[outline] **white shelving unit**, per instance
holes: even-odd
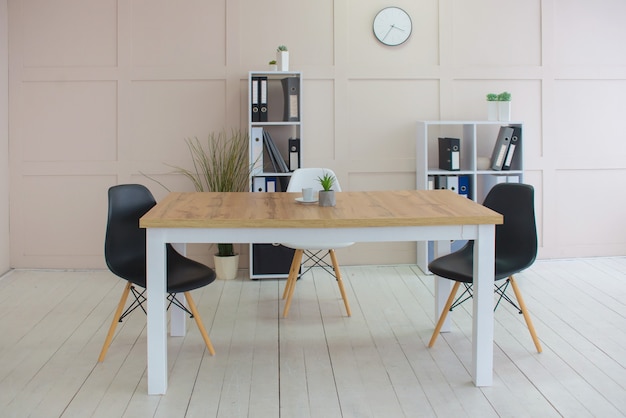
[[[469,197],[477,202],[481,202],[491,187],[498,182],[523,182],[523,123],[519,122],[499,121],[417,121],[416,153],[416,189],[425,190],[429,188],[429,179],[438,176],[468,176],[470,189]],[[490,160],[498,135],[501,126],[515,126],[521,128],[521,134],[511,163],[510,170],[497,171],[489,169],[479,169],[479,161],[483,158]],[[440,137],[460,138],[460,171],[451,171],[439,169],[438,141]],[[417,242],[417,265],[426,273],[429,259],[429,242]]]
[[[290,170],[295,169],[290,164],[290,158],[289,139],[299,139],[300,167],[302,160],[303,153],[301,93],[302,95],[302,72],[260,71],[250,71],[248,77],[248,130],[250,138],[250,164],[254,164],[254,169],[250,179],[250,191],[267,192],[266,185],[273,184],[277,192],[285,191],[292,172],[281,172],[273,168],[268,154],[263,145],[263,137],[258,135],[263,131],[269,132],[275,144]],[[250,245],[250,279],[279,278],[287,278],[294,250],[271,243]],[[267,120],[259,121],[253,117],[253,100],[254,96],[253,81],[258,79],[267,80],[266,97],[261,97],[261,89],[257,90],[259,105],[262,99],[266,99]],[[297,98],[293,102],[293,96],[286,95],[283,82],[287,78],[297,89]],[[297,119],[285,114],[286,105],[290,110],[297,106]]]

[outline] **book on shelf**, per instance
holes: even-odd
[[[513,132],[513,128],[508,126],[501,126],[499,130],[498,136],[492,153],[491,162],[491,169],[498,171],[502,170],[505,160]]]
[[[456,171],[460,170],[460,138],[452,138],[446,137],[444,138],[438,138],[439,152],[439,168],[445,170],[452,171]]]
[[[516,154],[516,152],[519,153],[519,148],[521,144],[521,137],[522,135],[520,126],[510,126],[513,130],[510,141],[504,161],[502,168],[502,170],[510,170],[514,163],[513,159]]]
[[[284,98],[284,110],[283,121],[299,121],[300,117],[300,109],[299,111],[300,97],[299,84],[300,80],[296,77],[286,77],[281,80]]]
[[[268,154],[275,172],[280,173],[289,173],[289,168],[273,140],[270,134],[266,129],[263,132],[264,143]]]

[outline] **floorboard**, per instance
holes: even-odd
[[[540,260],[517,278],[544,350],[538,355],[522,316],[507,303],[497,308],[494,327],[494,386],[477,389],[471,382],[471,302],[451,312],[451,332],[441,334],[432,350],[426,347],[434,327],[433,279],[414,266],[349,266],[341,268],[353,315],[348,318],[335,280],[323,270],[313,268],[297,284],[289,317],[282,318],[284,280],[247,280],[243,274],[233,281],[219,281],[192,293],[218,354],[210,356],[192,318],[188,319],[186,336],[168,338],[169,384],[166,396],[147,396],[145,315],[136,312],[120,323],[104,363],[96,362],[124,283],[107,271],[70,271],[12,270],[0,280],[0,417],[315,417],[493,417],[626,416],[626,257],[563,260]]]

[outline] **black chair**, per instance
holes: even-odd
[[[154,197],[146,187],[138,184],[112,186],[108,192],[108,218],[105,241],[105,260],[110,271],[121,278],[128,280],[116,310],[98,360],[100,363],[104,360],[118,323],[138,307],[145,311],[143,304],[146,300],[144,295],[146,284],[146,236],[145,229],[139,227],[139,219],[156,204]],[[214,355],[215,351],[189,291],[211,284],[217,278],[213,269],[183,256],[168,244],[167,249],[167,288],[169,305],[174,304],[188,313],[194,318],[209,352]],[[174,297],[178,293],[184,293],[190,309],[188,309]],[[134,299],[128,308],[124,310],[128,296],[132,292]]]
[[[513,305],[524,317],[537,351],[541,353],[542,349],[518,286],[513,275],[526,269],[535,262],[537,251],[537,237],[534,207],[534,189],[530,185],[511,183],[502,183],[493,187],[485,199],[483,205],[503,215],[504,223],[495,227],[495,293],[499,296],[494,311],[503,299]],[[428,346],[433,347],[449,311],[472,297],[473,269],[473,241],[469,241],[464,247],[455,252],[436,259],[429,264],[429,270],[437,276],[455,281],[454,285],[445,305]],[[510,283],[519,306],[504,293]],[[461,283],[465,286],[465,290],[456,300],[455,297]],[[497,282],[506,278],[504,283]]]

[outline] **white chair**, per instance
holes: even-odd
[[[348,316],[352,316],[348,300],[345,291],[334,249],[343,248],[355,244],[352,242],[326,242],[322,243],[292,242],[290,243],[283,243],[282,245],[296,250],[293,257],[287,282],[283,294],[283,299],[286,299],[283,315],[286,319],[290,308],[292,298],[298,277],[305,273],[313,267],[318,266],[323,268],[336,278],[339,288]],[[333,189],[340,193],[341,188],[336,176],[332,170],[324,168],[302,168],[294,171],[289,182],[287,192],[301,192],[302,188],[306,188],[310,187],[317,191],[321,188],[318,178],[323,176],[326,173],[333,175],[336,179]],[[326,255],[330,256],[332,266],[323,260]],[[307,256],[303,264],[303,256]],[[301,267],[305,270],[300,274]]]

